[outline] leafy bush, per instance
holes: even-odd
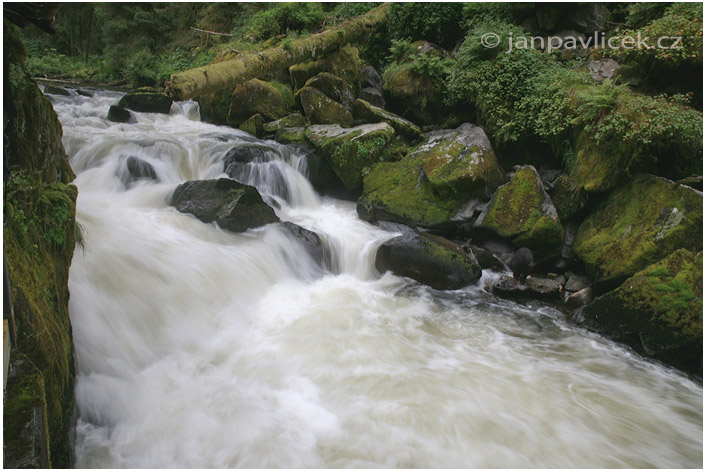
[[[149,86],[155,86],[158,82],[157,58],[146,48],[142,48],[131,56],[127,61],[122,71],[122,75],[129,83],[132,87]]]
[[[426,40],[439,45],[447,49],[453,48],[457,41],[463,37],[462,13],[463,3],[393,3],[388,14],[388,29],[393,39],[411,38],[411,40]]]
[[[244,28],[244,33],[256,40],[265,40],[278,35],[293,31],[301,32],[314,30],[320,27],[325,17],[325,13],[321,4],[312,2],[294,2],[290,3],[279,3],[275,7],[262,10],[252,15]]]

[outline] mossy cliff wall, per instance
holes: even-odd
[[[4,467],[53,467],[66,468],[72,466],[69,436],[74,399],[74,368],[72,335],[68,309],[68,274],[76,240],[75,207],[77,188],[69,183],[74,177],[61,142],[62,128],[49,100],[45,97],[25,70],[24,63],[26,52],[15,27],[6,21],[4,25],[4,46],[7,76],[5,86],[11,89],[12,101],[5,96],[4,112],[5,120],[4,157],[5,163],[3,240],[16,321],[17,341],[11,361],[15,366],[16,375],[8,379],[4,408]]]

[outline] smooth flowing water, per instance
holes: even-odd
[[[106,121],[108,106],[117,102],[120,93],[100,91],[93,97],[54,97],[79,192],[77,216],[85,244],[76,251],[70,273],[70,307],[78,368],[76,395],[78,414],[75,451],[78,467],[168,467],[337,468],[654,467],[689,468],[702,466],[702,387],[676,372],[642,359],[622,347],[567,324],[560,312],[539,303],[518,304],[493,298],[482,287],[493,274],[485,273],[479,284],[454,292],[438,292],[374,268],[375,250],[393,235],[358,219],[353,203],[319,197],[304,177],[306,164],[296,149],[256,139],[238,130],[201,123],[195,103],[174,103],[171,115],[136,114],[137,124],[117,124]],[[318,266],[298,242],[275,224],[236,235],[177,212],[167,204],[172,192],[181,181],[222,177],[225,152],[248,141],[268,147],[267,160],[245,167],[239,177],[278,204],[277,215],[320,234],[331,259],[328,271]],[[126,182],[126,159],[132,155],[152,164],[159,181]]]

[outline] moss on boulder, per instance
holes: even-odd
[[[169,114],[171,109],[172,99],[167,95],[149,87],[143,87],[135,90],[123,96],[118,103],[120,107],[139,112]]]
[[[365,100],[357,99],[354,103],[354,113],[356,118],[364,120],[367,123],[373,123],[386,122],[392,126],[398,134],[412,141],[417,141],[423,138],[422,131],[413,123],[395,114],[378,107],[372,105]]]
[[[305,134],[305,128],[309,125],[309,121],[304,116],[299,113],[294,113],[277,120],[263,124],[263,130],[264,134],[275,139],[278,142],[286,144],[300,144],[304,145],[308,144]]]
[[[353,116],[344,106],[328,97],[321,91],[313,87],[305,86],[296,93],[295,97],[301,104],[304,114],[309,121],[314,124],[337,124],[347,128],[353,125]]]
[[[702,251],[697,254],[680,248],[667,257],[636,273],[616,289],[598,298],[584,308],[577,317],[582,324],[617,341],[626,343],[641,353],[691,373],[702,375],[703,329],[702,271],[703,263]]]
[[[62,128],[48,98],[41,92],[24,67],[24,48],[15,27],[4,22],[4,43],[11,96],[16,112],[14,117],[6,115],[7,163],[4,185],[4,221],[3,240],[16,323],[17,341],[12,356],[24,355],[33,368],[28,372],[8,380],[8,389],[4,398],[5,466],[22,466],[22,458],[34,454],[35,445],[30,438],[24,436],[7,439],[8,433],[32,420],[25,393],[35,399],[45,413],[48,443],[49,467],[66,468],[72,466],[69,433],[74,402],[74,367],[72,334],[68,310],[68,275],[74,249],[77,230],[75,216],[76,187],[68,184],[74,177],[61,141]]]
[[[229,111],[226,120],[227,124],[234,127],[238,127],[247,120],[254,115],[259,114],[267,121],[275,120],[283,117],[290,113],[290,109],[293,104],[285,93],[271,83],[257,79],[252,79],[235,87],[230,98]]]
[[[586,207],[587,201],[585,193],[573,180],[568,174],[561,174],[553,183],[552,200],[556,208],[561,221],[566,222]]]
[[[263,135],[263,118],[259,113],[252,116],[247,120],[240,125],[238,128],[256,137],[261,138]]]
[[[489,141],[481,127],[466,123],[453,130],[441,130],[428,133],[426,142],[412,152],[423,160],[423,170],[435,192],[442,197],[457,200],[467,200],[473,197],[487,197],[506,179],[498,163]]]
[[[585,263],[588,274],[597,282],[617,285],[638,271],[683,247],[694,252],[701,250],[702,244],[703,205],[701,192],[665,179],[648,175],[640,175],[632,182],[613,191],[580,225],[573,248],[576,255]]]
[[[343,80],[356,91],[360,73],[363,67],[363,64],[357,48],[348,43],[337,51],[330,54],[322,59],[294,64],[289,69],[291,80],[297,90],[303,87],[308,80],[323,72],[327,72],[335,75]]]
[[[352,85],[334,74],[327,72],[322,72],[306,81],[304,87],[313,87],[323,92],[326,96],[339,103],[350,110],[354,101],[354,89]]]
[[[371,125],[363,125],[352,128],[342,128],[337,125],[321,125],[308,127],[305,134],[317,150],[321,154],[328,160],[333,170],[347,188],[351,190],[360,188],[363,181],[363,174],[366,169],[378,162],[384,148],[395,136],[395,131],[391,126],[385,123]]]
[[[564,232],[556,210],[549,196],[545,191],[540,177],[533,165],[518,168],[510,182],[498,188],[487,207],[479,217],[476,226],[489,229],[512,241],[517,246],[525,246],[531,249],[541,258],[559,253],[563,244]]]
[[[386,105],[391,111],[421,125],[436,125],[440,116],[445,116],[449,114],[449,110],[443,101],[443,82],[435,79],[430,75],[415,71],[414,64],[411,62],[389,67],[384,74],[383,92]]]

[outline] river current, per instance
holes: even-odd
[[[77,248],[70,271],[70,310],[77,361],[75,454],[77,467],[198,468],[698,468],[702,467],[703,416],[702,387],[676,371],[645,360],[625,348],[567,323],[562,313],[541,303],[515,303],[495,298],[482,287],[497,274],[485,272],[478,285],[442,293],[389,273],[379,275],[374,266],[375,250],[394,235],[358,219],[354,203],[318,196],[306,179],[306,161],[296,148],[256,139],[239,130],[202,123],[194,102],[174,103],[171,115],[133,113],[137,123],[119,124],[106,121],[107,109],[121,97],[118,92],[98,91],[92,96],[51,97],[64,129],[64,141],[79,191],[77,214],[84,242]],[[316,264],[299,242],[275,224],[237,234],[202,222],[167,205],[175,186],[187,180],[223,178],[223,157],[231,148],[248,143],[268,147],[268,160],[246,168],[241,177],[277,205],[277,216],[316,232],[323,238],[330,261],[325,269]],[[127,183],[126,161],[131,155],[152,164],[158,179]]]

